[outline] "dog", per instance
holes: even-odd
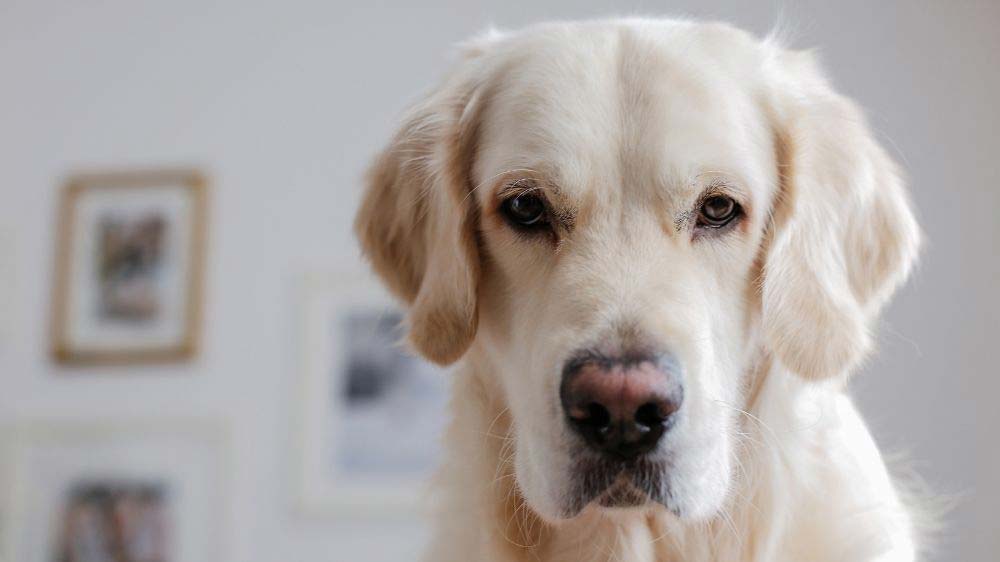
[[[858,106],[833,90],[811,53],[793,51],[725,24],[664,20],[628,19],[542,24],[516,32],[491,32],[465,43],[452,72],[414,108],[370,170],[355,226],[363,251],[380,280],[407,306],[407,341],[420,354],[441,366],[455,363],[447,451],[434,492],[433,538],[423,559],[434,562],[747,561],[914,561],[919,542],[910,510],[844,386],[873,345],[873,327],[884,304],[907,277],[917,257],[921,235],[897,166],[879,145]]]

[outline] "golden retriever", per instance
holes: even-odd
[[[879,312],[914,264],[921,236],[897,168],[874,138],[857,106],[832,90],[813,58],[722,24],[633,19],[539,25],[514,33],[492,32],[467,44],[453,72],[408,114],[400,130],[374,163],[355,227],[363,249],[382,281],[408,306],[408,340],[421,355],[442,365],[457,362],[445,458],[436,492],[435,534],[425,559],[432,562],[599,561],[910,561],[917,555],[913,524],[872,438],[844,389],[848,375],[872,347],[872,327]]]

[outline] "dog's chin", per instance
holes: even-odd
[[[669,466],[663,461],[641,459],[625,462],[610,461],[602,459],[585,459],[578,463],[574,470],[572,492],[567,496],[569,500],[564,513],[566,518],[574,518],[586,509],[595,509],[613,511],[642,509],[663,508],[677,515],[681,515],[671,496],[667,476]]]
[[[606,509],[620,509],[643,508],[649,507],[657,504],[652,500],[647,492],[639,489],[626,477],[621,477],[603,493],[594,500],[591,504]]]

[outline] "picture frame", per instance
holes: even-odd
[[[95,364],[182,361],[196,355],[200,334],[206,224],[206,179],[199,171],[187,169],[152,170],[78,174],[68,179],[62,193],[52,303],[51,350],[54,360],[67,364]]]
[[[370,273],[344,273],[309,273],[301,281],[301,389],[297,411],[300,438],[296,504],[305,514],[408,517],[420,514],[430,479],[441,457],[442,433],[447,422],[448,376],[445,370],[419,358],[403,344],[403,309]]]
[[[225,487],[228,457],[228,438],[223,426],[206,420],[164,420],[68,421],[20,422],[5,428],[2,434],[2,489],[0,515],[2,559],[29,562],[107,560],[175,562],[211,562],[224,558],[228,528],[227,492]]]

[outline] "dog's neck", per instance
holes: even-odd
[[[466,356],[455,375],[455,395],[464,399],[454,404],[455,414],[446,441],[452,448],[441,475],[443,481],[440,512],[447,514],[439,523],[438,536],[449,544],[433,545],[427,560],[449,560],[443,553],[455,551],[454,540],[468,541],[464,551],[478,554],[467,559],[510,562],[533,561],[556,562],[580,562],[614,560],[646,562],[729,560],[757,560],[752,551],[761,549],[757,539],[749,534],[748,529],[768,529],[780,514],[769,513],[766,499],[774,495],[764,488],[776,480],[772,475],[754,474],[760,466],[782,465],[781,461],[758,462],[755,446],[739,447],[734,485],[726,506],[714,520],[684,524],[664,508],[620,512],[610,516],[591,508],[573,519],[556,523],[545,521],[532,510],[519,491],[514,477],[512,422],[496,375],[485,355],[474,352]],[[748,372],[746,394],[747,411],[739,429],[747,444],[766,441],[772,437],[758,405],[767,399],[775,375],[773,362],[763,353]],[[479,536],[468,537],[468,517],[478,518]],[[781,385],[794,384],[786,375]]]

